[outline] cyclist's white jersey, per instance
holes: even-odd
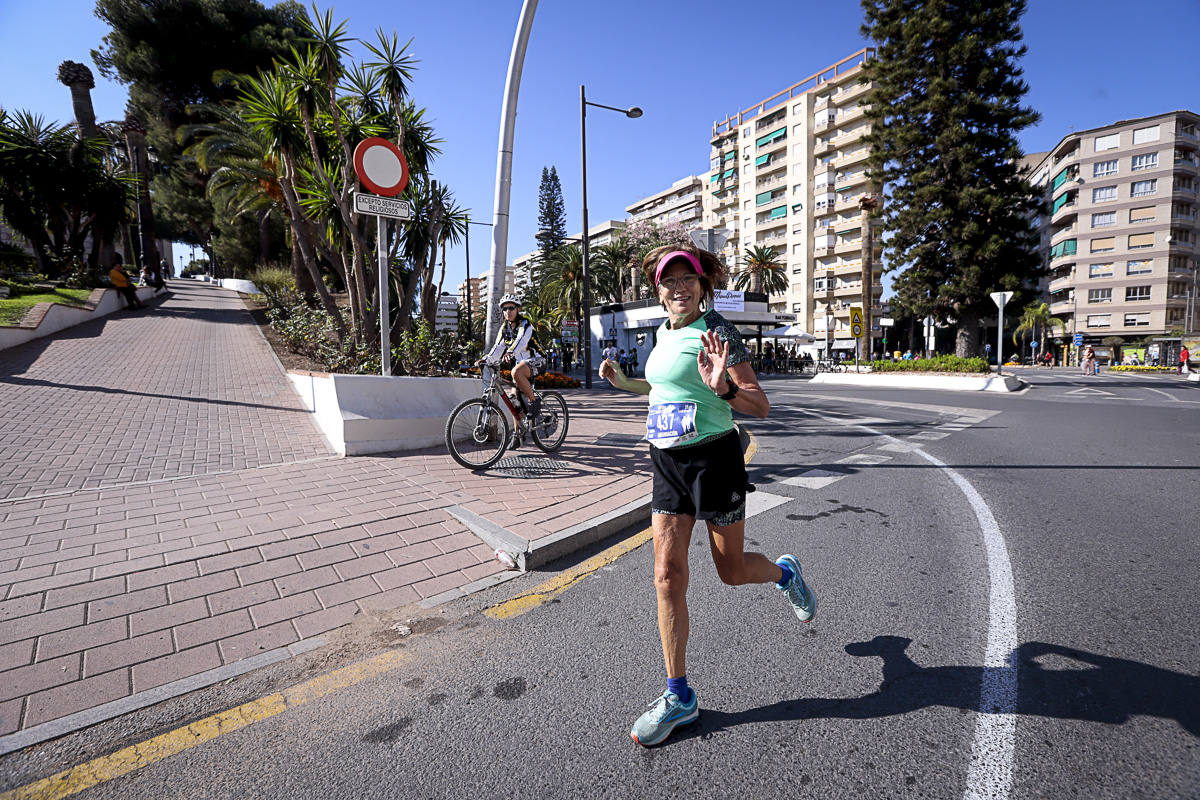
[[[501,327],[498,333],[496,341],[486,356],[487,361],[499,361],[503,356],[511,354],[517,362],[524,361],[535,362],[539,367],[543,360],[541,348],[533,337],[533,326],[524,317],[518,317],[514,325],[509,325],[506,321]]]

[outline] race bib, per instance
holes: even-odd
[[[696,438],[696,402],[671,402],[650,405],[648,413],[646,438],[653,445],[660,448],[669,448]]]

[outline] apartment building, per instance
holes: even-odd
[[[798,322],[835,349],[853,350],[856,340],[850,337],[851,307],[862,307],[873,339],[880,337],[881,249],[877,235],[864,239],[866,220],[859,203],[868,197],[877,203],[881,190],[866,177],[867,146],[862,139],[870,130],[863,102],[872,85],[860,82],[863,64],[875,53],[867,47],[713,126],[703,214],[703,227],[731,231],[722,254],[732,269],[741,262],[747,247],[773,247],[790,276],[788,290],[770,295],[771,311],[796,313]]]
[[[511,285],[506,282],[506,291],[516,291],[522,294],[529,291],[530,277],[533,268],[541,254],[540,248],[515,258],[509,268],[512,279]],[[590,227],[588,239],[590,249],[612,242],[626,226],[626,221],[609,219]],[[567,243],[582,241],[582,232],[569,234]]]
[[[686,230],[697,228],[702,224],[703,210],[703,180],[699,177],[692,174],[673,183],[670,187],[650,195],[626,207],[630,223],[639,222],[648,222],[659,226],[671,223],[679,223]]]
[[[1042,227],[1042,252],[1050,271],[1048,287],[1052,314],[1068,322],[1067,334],[1082,333],[1086,342],[1095,344],[1112,335],[1131,340],[1197,324],[1193,309],[1197,276],[1197,252],[1200,175],[1200,116],[1190,111],[1175,111],[1068,134],[1044,157],[1033,173],[1033,183],[1044,187],[1052,210]]]

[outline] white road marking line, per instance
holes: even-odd
[[[750,518],[791,501],[796,498],[771,493],[760,490],[756,490],[747,496],[745,518]]]
[[[1099,389],[1088,387],[1081,388],[1065,392],[1062,396],[1080,395],[1083,396],[1099,396],[1116,397],[1115,393]]]
[[[901,442],[899,442],[881,445],[876,449],[893,452],[913,452],[919,449],[919,444],[908,444]]]
[[[820,489],[845,477],[848,473],[834,472],[818,469],[812,469],[799,476],[783,479],[781,483],[808,489]]]
[[[947,432],[922,432],[906,437],[911,440],[924,441],[936,441],[947,437],[951,434]]]
[[[988,628],[980,693],[980,703],[964,795],[965,800],[1005,800],[1011,792],[1014,760],[1017,699],[1016,624],[1017,615],[1013,576],[1005,539],[987,503],[969,481],[935,457],[915,447],[914,452],[944,472],[963,493],[976,516],[984,541],[989,580]],[[865,426],[858,426],[895,444],[902,444],[893,437]],[[837,420],[815,412],[809,412],[834,424]]]
[[[1162,390],[1156,389],[1152,387],[1142,387],[1149,391],[1152,391],[1163,395],[1167,397],[1176,402],[1183,402],[1178,398],[1171,394]]]
[[[852,473],[814,468],[798,476],[784,479],[780,482],[784,484],[809,489],[819,489],[846,477]],[[839,459],[835,464],[858,465],[876,465],[890,461],[890,457],[877,454],[861,453]]]
[[[926,412],[940,415],[965,418],[980,422],[1002,412],[993,410],[904,402],[888,401],[832,395],[812,394],[801,392],[773,392],[772,397],[777,394],[804,400],[821,400],[834,402],[839,407],[846,405],[869,405]]]

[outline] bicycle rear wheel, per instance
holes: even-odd
[[[530,422],[530,428],[534,442],[543,451],[549,453],[561,446],[566,437],[569,424],[569,413],[564,398],[558,392],[542,392],[542,407],[537,419]]]
[[[445,428],[445,443],[452,458],[463,467],[473,470],[487,469],[502,458],[508,446],[512,429],[508,418],[498,406],[482,399],[472,399],[463,402],[449,414]]]

